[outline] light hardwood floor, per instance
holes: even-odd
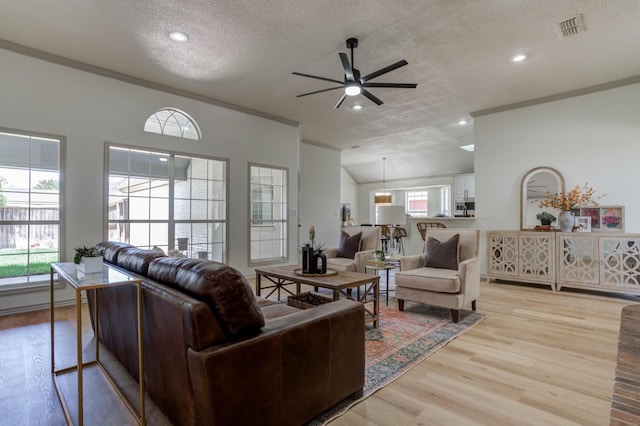
[[[345,415],[333,421],[330,425],[542,425],[608,425],[617,349],[617,343],[621,308],[640,301],[637,297],[620,298],[567,291],[556,293],[544,287],[484,282],[477,310],[489,314],[485,320],[437,352],[391,384],[350,409]],[[62,412],[56,399],[50,393],[47,335],[35,336],[30,326],[48,322],[48,311],[0,317],[0,413],[16,412],[16,407],[25,407],[23,417],[9,418],[0,415],[0,424],[61,424]],[[63,308],[57,311],[59,321],[74,321],[73,309]],[[24,383],[16,383],[8,369],[24,370]]]

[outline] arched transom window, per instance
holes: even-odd
[[[148,118],[145,123],[144,131],[149,132],[195,140],[201,140],[201,132],[196,122],[188,115],[184,112],[174,108],[164,108],[157,111]]]

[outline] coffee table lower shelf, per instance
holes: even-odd
[[[357,301],[363,304],[365,308],[365,323],[373,323],[374,329],[379,327],[380,276],[346,271],[339,271],[336,275],[325,277],[308,277],[295,274],[294,270],[300,268],[300,264],[260,268],[256,268],[256,295],[261,296],[262,290],[272,290],[264,297],[268,298],[277,292],[278,301],[282,291],[292,296],[300,293],[302,283],[317,288],[324,288],[332,291],[332,297],[334,301],[343,298]],[[295,293],[284,286],[295,285]],[[263,287],[263,279],[273,284]]]

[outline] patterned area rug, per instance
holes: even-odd
[[[421,361],[428,357],[446,344],[465,332],[485,318],[485,314],[468,310],[460,310],[459,323],[455,324],[450,320],[450,310],[416,303],[406,302],[404,312],[398,312],[396,301],[391,299],[388,306],[381,305],[381,325],[377,330],[367,325],[365,347],[366,362],[365,369],[365,383],[362,397],[356,400],[348,399],[338,404],[307,424],[311,426],[323,425],[345,413],[352,406],[361,401],[399,377]]]

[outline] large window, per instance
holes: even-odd
[[[18,131],[0,130],[0,290],[25,287],[38,283],[49,282],[49,264],[60,260],[62,214],[61,209],[61,152],[63,148],[63,138],[59,137],[36,135]]]
[[[287,258],[287,170],[275,167],[249,164],[250,196],[250,264],[281,262]]]
[[[108,162],[107,239],[126,242],[139,247],[150,248],[157,246],[172,255],[214,260],[222,263],[226,262],[227,170],[227,160],[189,156],[166,152],[151,151],[114,146],[108,146]]]

